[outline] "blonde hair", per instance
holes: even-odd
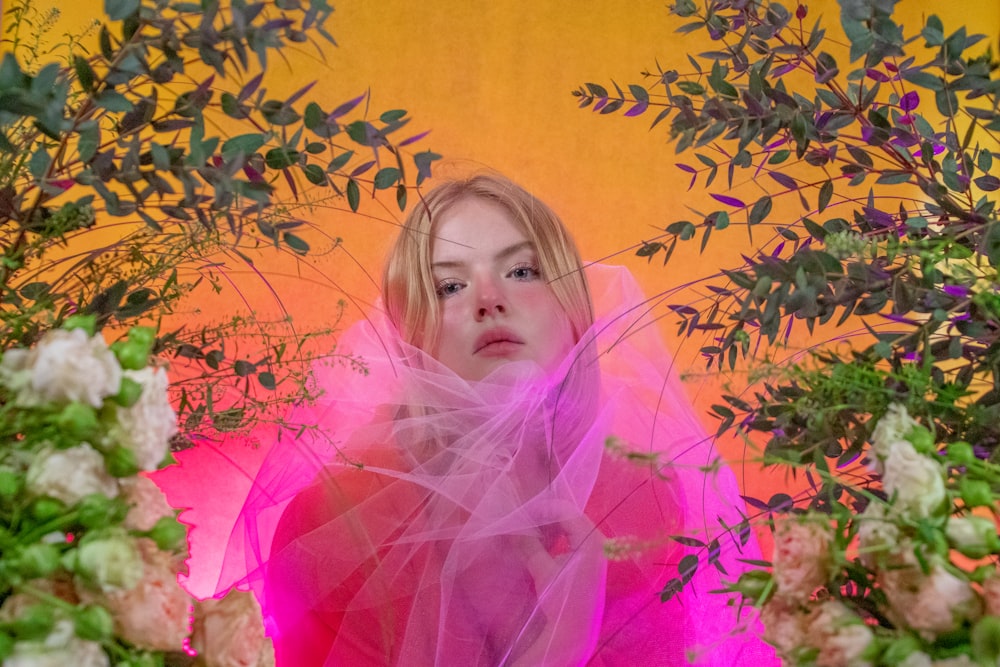
[[[505,177],[483,173],[469,179],[449,181],[434,188],[410,211],[386,261],[382,287],[383,299],[390,319],[406,342],[426,350],[432,349],[438,335],[439,321],[438,299],[431,269],[431,254],[436,221],[459,201],[476,198],[498,204],[531,241],[539,261],[539,268],[570,321],[575,341],[593,324],[593,307],[580,256],[574,241],[561,221],[549,207],[526,190]]]

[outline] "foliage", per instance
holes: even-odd
[[[311,84],[284,98],[267,93],[265,69],[283,49],[333,39],[324,27],[333,9],[324,0],[263,2],[169,2],[165,0],[105,0],[108,20],[89,29],[96,34],[96,53],[88,52],[84,37],[69,37],[48,48],[38,35],[53,29],[52,13],[42,14],[27,0],[13,2],[0,74],[0,347],[30,343],[74,312],[96,314],[99,326],[123,330],[140,321],[156,322],[176,311],[181,298],[206,278],[217,292],[224,288],[219,275],[226,259],[254,270],[255,249],[271,246],[289,256],[309,253],[308,222],[294,214],[310,198],[333,196],[357,211],[364,193],[390,192],[401,210],[410,190],[428,176],[436,155],[428,151],[406,157],[402,149],[424,135],[393,139],[410,121],[404,110],[390,110],[371,118],[361,114],[367,93],[329,109],[307,99]],[[193,383],[199,400],[182,401],[182,417],[234,410],[246,415],[269,401],[264,395],[291,378],[299,343],[268,332],[263,344],[237,358],[219,340],[236,329],[222,320],[213,331],[183,326],[162,332],[156,352],[190,364],[183,381]],[[211,388],[221,381],[244,395],[222,407],[212,399]],[[282,324],[294,339],[303,336],[290,325]]]
[[[680,33],[704,31],[711,49],[688,57],[692,71],[658,70],[626,88],[589,83],[575,91],[581,106],[605,114],[652,118],[652,126],[666,126],[678,150],[695,158],[676,164],[710,195],[714,209],[667,225],[662,236],[645,242],[637,254],[667,263],[678,246],[699,240],[703,252],[714,234],[743,226],[754,249],[741,263],[707,280],[708,304],[673,304],[682,334],[706,336],[701,352],[709,366],[728,373],[749,365],[752,383],[744,390],[731,392],[712,411],[720,421],[718,436],[731,431],[764,445],[764,462],[802,474],[811,492],[795,500],[786,494],[749,502],[769,517],[803,509],[832,516],[845,549],[861,524],[857,516],[873,497],[895,502],[880,471],[857,465],[870,461],[874,427],[896,404],[930,428],[931,450],[941,452],[949,504],[933,525],[917,524],[915,553],[936,553],[952,572],[974,572],[942,533],[948,515],[971,507],[961,488],[972,478],[988,501],[975,504],[994,519],[1000,484],[1000,294],[996,272],[1000,261],[1000,228],[996,208],[1000,83],[990,51],[963,27],[949,33],[937,16],[929,16],[914,36],[892,19],[895,0],[841,0],[841,25],[850,49],[837,45],[820,20],[811,21],[809,6],[753,0],[677,0],[671,12],[684,20]],[[892,633],[874,571],[857,564],[853,574],[826,593],[852,603],[879,632]],[[968,654],[970,644],[952,635],[912,633],[912,649],[943,656],[941,642],[955,641]],[[810,351],[773,364],[780,347],[802,339],[808,331]],[[960,462],[942,456],[960,442],[968,442],[975,459]],[[876,650],[867,660],[896,665],[908,651],[882,654]],[[975,633],[971,618],[957,632]]]

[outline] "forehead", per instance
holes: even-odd
[[[477,198],[466,198],[459,201],[439,215],[433,229],[431,244],[431,262],[456,261],[471,255],[495,255],[516,246],[531,248],[531,240],[524,229],[502,205],[489,200]]]

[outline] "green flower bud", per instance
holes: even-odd
[[[123,446],[116,446],[104,454],[106,467],[110,475],[121,478],[132,476],[138,473],[139,469],[135,455],[133,451]]]
[[[109,611],[100,605],[89,605],[77,609],[74,620],[75,632],[77,636],[83,639],[100,642],[110,638],[114,630],[114,621]]]
[[[971,635],[972,653],[974,658],[981,664],[996,665],[1000,656],[1000,618],[993,616],[985,616],[973,627]]]
[[[16,556],[16,561],[21,575],[26,579],[31,579],[47,577],[56,571],[60,565],[60,550],[51,544],[37,543],[23,548]]]
[[[971,479],[963,477],[959,482],[959,489],[960,495],[965,505],[970,508],[981,506],[992,506],[994,500],[994,496],[990,486],[986,481],[975,479]]]
[[[58,417],[56,422],[60,429],[77,440],[89,440],[99,427],[98,413],[90,406],[76,401],[65,406]]]
[[[118,523],[123,519],[126,512],[123,504],[119,501],[100,494],[91,494],[83,498],[78,507],[79,523],[86,528],[91,529],[101,528],[113,523]]]
[[[160,518],[149,532],[148,536],[155,541],[159,549],[165,551],[176,551],[186,546],[187,532],[187,527],[179,522],[176,518],[169,516],[165,516]]]
[[[51,606],[44,604],[35,604],[26,609],[10,624],[10,628],[15,636],[21,640],[42,639],[50,633],[55,623],[55,613]]]
[[[21,476],[15,470],[5,467],[0,469],[0,499],[7,499],[15,497],[20,493],[22,486]]]
[[[976,459],[972,445],[964,441],[956,441],[948,445],[947,450],[948,458],[954,463],[960,465],[967,465],[976,461]]]
[[[84,537],[77,548],[75,573],[92,586],[106,592],[131,589],[140,581],[143,575],[143,562],[135,542],[123,531],[107,531],[100,533],[92,533]]]
[[[113,397],[114,402],[123,407],[132,407],[139,399],[142,393],[143,389],[141,384],[127,377],[123,377],[118,394]]]
[[[110,346],[111,351],[114,353],[119,363],[123,369],[132,370],[138,370],[143,368],[147,365],[148,357],[148,350],[143,346],[135,343],[131,341],[117,341]]]
[[[151,353],[156,340],[156,330],[151,327],[137,326],[130,329],[128,336],[128,341],[143,348],[147,356]]]
[[[93,337],[96,332],[96,315],[92,314],[76,314],[65,319],[62,325],[62,329],[68,330],[83,329],[89,337]]]
[[[936,451],[936,444],[934,436],[931,431],[920,424],[911,428],[911,430],[906,434],[905,439],[909,441],[919,453],[925,454],[929,454]]]
[[[904,635],[894,638],[889,641],[879,661],[880,664],[891,665],[897,665],[901,663],[911,654],[921,649],[921,644],[916,638],[910,635]]]
[[[39,522],[44,522],[49,521],[58,517],[65,513],[66,509],[65,505],[60,501],[54,498],[48,497],[41,497],[33,501],[30,510],[31,516]]]

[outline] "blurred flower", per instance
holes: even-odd
[[[836,600],[825,600],[815,607],[809,617],[807,629],[807,643],[820,650],[814,662],[819,667],[841,667],[847,665],[858,667],[871,664],[861,658],[874,638],[872,630],[866,626],[860,618],[852,612],[842,603]]]
[[[14,644],[12,652],[3,660],[2,667],[65,667],[70,664],[76,667],[109,667],[110,660],[99,643],[84,640],[75,636],[74,625],[69,619],[59,619],[46,638],[40,641],[19,641]]]
[[[807,614],[803,607],[798,603],[782,596],[774,596],[761,609],[761,620],[764,626],[764,639],[776,648],[779,655],[784,659],[790,662],[794,662],[794,653],[806,645],[807,639],[806,628]]]
[[[981,558],[1000,550],[1000,537],[998,537],[996,524],[992,519],[975,516],[950,517],[946,526],[945,532],[951,545],[965,556],[972,558]]]
[[[177,431],[176,414],[169,402],[167,393],[168,383],[166,371],[161,368],[148,367],[135,371],[125,371],[125,376],[141,385],[143,389],[138,401],[130,407],[117,407],[117,423],[110,428],[111,436],[134,453],[139,469],[148,471],[155,470],[163,460],[169,450],[169,440]]]
[[[122,480],[121,485],[126,501],[129,505],[129,510],[122,525],[129,529],[143,531],[150,531],[162,517],[174,515],[174,510],[167,502],[166,498],[157,485],[145,476],[139,475]]]
[[[830,553],[831,533],[829,527],[817,521],[802,521],[788,518],[777,525],[774,540],[773,575],[778,594],[783,597],[804,601],[808,599],[816,589],[824,585],[827,580],[831,562]]]
[[[891,615],[929,641],[944,633],[957,629],[964,621],[978,619],[982,612],[982,602],[968,581],[953,574],[940,563],[933,562],[925,574],[912,552],[913,544],[900,545],[900,554],[905,564],[882,570],[877,574],[877,581],[888,599]]]
[[[876,568],[888,550],[895,548],[899,541],[899,528],[890,517],[890,511],[884,503],[872,500],[861,514],[857,516],[858,532],[859,556],[865,566],[872,569]]]
[[[112,498],[119,494],[118,482],[107,472],[103,456],[87,443],[82,444],[63,450],[43,449],[30,464],[26,476],[26,486],[29,493],[34,496],[49,496],[57,499],[68,505],[74,505],[88,495],[96,493]]]
[[[891,404],[886,413],[878,421],[871,435],[872,450],[875,455],[873,466],[880,475],[883,471],[882,463],[896,443],[906,440],[906,436],[919,425],[908,413],[905,407],[899,404]]]
[[[143,578],[143,561],[134,540],[123,530],[111,529],[98,533],[89,533],[80,543],[76,553],[76,564],[75,571],[78,577],[91,587],[107,593],[134,587]]]
[[[929,517],[942,511],[947,495],[945,484],[945,471],[941,464],[925,455],[919,454],[910,442],[904,440],[892,442],[884,459],[883,485],[886,492],[894,501],[894,510],[916,517]]]
[[[141,538],[136,540],[141,569],[141,577],[133,586],[119,589],[105,589],[103,595],[90,591],[81,590],[81,596],[85,601],[96,602],[106,607],[114,618],[116,634],[140,649],[158,651],[180,651],[188,635],[190,610],[193,600],[181,587],[177,581],[177,576],[184,564],[180,557],[160,550],[152,540]]]
[[[191,644],[208,667],[274,667],[274,656],[271,640],[265,636],[260,608],[251,592],[232,590],[223,599],[210,599],[195,603],[195,620]]]
[[[0,360],[0,381],[16,393],[15,403],[26,408],[52,402],[60,403],[81,402],[99,408],[106,397],[117,394],[122,376],[122,370],[117,360],[100,335],[90,336],[82,329],[68,330],[59,329],[48,331],[33,349],[7,349]]]

